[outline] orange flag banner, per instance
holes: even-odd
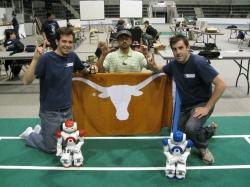
[[[83,129],[86,133],[86,136],[128,135],[137,135],[154,134],[159,133],[162,127],[170,127],[172,123],[172,112],[173,108],[172,99],[172,81],[163,73],[158,74],[144,73],[111,73],[85,74],[74,74],[73,81],[73,113],[74,119],[78,124],[79,129]]]

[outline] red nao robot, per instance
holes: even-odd
[[[62,125],[62,131],[58,131],[56,134],[57,140],[57,149],[56,156],[61,156],[60,161],[64,167],[69,167],[73,165],[78,167],[82,165],[84,159],[82,155],[81,148],[84,143],[84,131],[82,130],[77,130],[77,123],[74,121],[69,119],[65,121]]]

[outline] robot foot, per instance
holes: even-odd
[[[185,174],[184,176],[182,175],[176,175],[176,178],[181,180],[185,178]]]
[[[65,150],[67,151],[63,151],[62,156],[60,160],[60,161],[64,167],[70,167],[72,164],[73,159],[72,158],[71,154],[69,150]]]
[[[79,167],[83,164],[83,160],[84,160],[81,152],[77,153],[76,152],[73,156],[74,166]]]
[[[71,166],[72,165],[71,161],[67,160],[62,160],[61,158],[61,162],[63,166],[67,168]]]
[[[83,160],[79,159],[75,160],[74,161],[74,166],[79,167],[83,165]]]
[[[185,177],[185,175],[186,173],[182,171],[177,171],[176,174],[176,178],[179,179],[184,179]]]
[[[172,179],[173,178],[175,177],[175,172],[171,170],[166,170],[165,172],[167,177]]]

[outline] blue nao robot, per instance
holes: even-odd
[[[77,124],[75,121],[71,120],[66,120],[62,125],[62,131],[58,131],[56,134],[57,140],[57,151],[56,156],[61,156],[60,161],[64,167],[69,167],[73,165],[78,167],[82,165],[84,159],[82,155],[81,148],[84,143],[84,133],[82,130],[78,130],[77,128]]]
[[[166,168],[165,172],[167,177],[172,178],[176,177],[178,179],[184,179],[186,174],[186,162],[191,150],[192,145],[193,147],[193,142],[190,140],[186,140],[186,134],[181,132],[182,131],[175,131],[177,132],[172,132],[170,136],[170,139],[164,138],[163,141],[164,149],[164,153],[166,157]]]

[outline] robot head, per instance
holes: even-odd
[[[71,133],[76,131],[77,129],[77,123],[74,121],[70,119],[66,120],[65,121],[62,125],[62,128],[64,132]]]
[[[178,143],[184,141],[185,141],[186,137],[186,135],[180,131],[175,131],[177,132],[171,133],[171,137],[173,140],[173,141]]]

